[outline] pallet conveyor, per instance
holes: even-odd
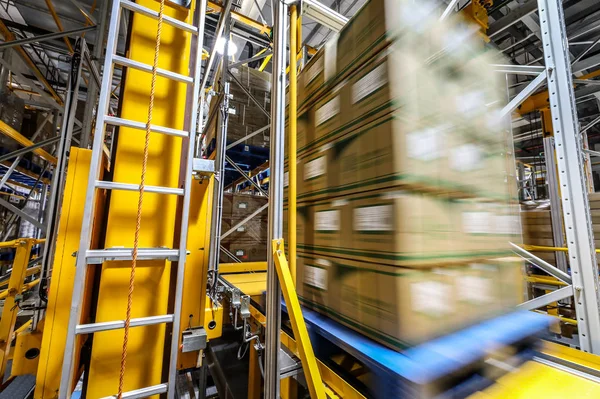
[[[548,329],[552,322],[547,316],[525,311],[518,311],[491,319],[399,353],[384,346],[310,309],[303,308],[303,314],[320,368],[329,368],[328,373],[322,373],[323,382],[340,398],[431,397],[441,395],[452,397],[470,397],[476,399],[550,397],[600,397],[600,357],[538,339],[539,334]],[[250,312],[255,321],[264,324],[263,294],[266,288],[266,272],[255,268],[250,272],[221,274],[220,279],[226,290],[236,289],[251,298]],[[282,344],[295,353],[295,345],[286,322],[282,321]],[[281,308],[286,312],[285,303]]]

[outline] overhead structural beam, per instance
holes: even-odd
[[[496,72],[512,74],[525,75],[536,76],[545,71],[545,68],[541,66],[517,65],[515,64],[504,65],[500,64],[491,64],[491,66],[494,70]]]
[[[50,40],[64,37],[69,36],[76,35],[90,31],[95,30],[97,26],[88,26],[80,28],[67,31],[63,31],[44,35],[30,37],[11,41],[7,41],[0,43],[0,50],[11,47],[16,46],[33,43],[37,43]]]
[[[58,137],[53,137],[34,144],[30,146],[22,148],[2,156],[0,156],[0,162],[2,162],[24,154],[28,153],[37,149],[59,141],[60,136],[56,136]]]
[[[532,81],[507,104],[501,111],[501,117],[509,115],[526,99],[541,86],[546,82],[547,76],[547,72],[545,71],[541,73]]]
[[[58,94],[39,69],[28,53],[24,50],[22,46],[18,46],[16,50],[21,58],[34,74],[36,77],[49,93],[59,106],[63,106],[64,103],[62,98]],[[4,37],[5,41],[12,41],[17,40],[15,36],[7,27],[1,20],[0,23],[0,33]]]
[[[308,17],[322,25],[327,27],[334,31],[338,32],[345,26],[349,19],[343,15],[337,12],[315,0],[302,0],[302,14]]]
[[[75,0],[70,0],[70,1],[80,12],[84,17],[88,23],[88,24],[95,25],[98,24],[92,14],[87,11],[83,6],[82,4]]]
[[[200,94],[203,96],[204,88],[208,87],[207,85],[212,67],[212,66],[215,61],[217,50],[217,43],[222,35],[225,27],[225,21],[227,21],[231,8],[232,4],[232,0],[226,0],[227,2],[225,7],[221,9],[220,17],[216,27],[214,39],[207,63],[205,66],[203,79],[200,88]]]
[[[260,31],[261,33],[265,33],[270,36],[271,31],[271,27],[258,21],[252,19],[246,16],[235,11],[230,11],[231,18],[243,24]],[[223,10],[223,6],[214,2],[210,1],[208,3],[208,8],[213,10],[219,13]]]
[[[245,65],[249,63],[257,61],[265,58],[268,56],[272,55],[272,51],[265,51],[264,53],[257,55],[253,57],[236,62],[229,65],[229,68],[235,68],[239,66]]]
[[[64,28],[51,0],[45,0],[47,6],[49,11],[52,16],[59,31],[64,31]],[[63,39],[70,53],[73,53],[73,48],[68,38],[63,36]]]
[[[506,15],[490,25],[487,34],[490,38],[495,36],[521,21],[525,17],[537,11],[537,3],[534,1],[529,1],[520,7],[511,11]]]
[[[573,74],[585,71],[596,67],[600,65],[600,54],[596,54],[596,55],[590,57],[583,60],[577,62],[572,65],[572,70]]]
[[[35,145],[33,142],[2,121],[0,121],[0,133],[16,141],[23,146],[30,147]],[[40,148],[33,149],[33,152],[45,160],[53,164],[56,164],[57,158],[53,156],[46,151]]]
[[[584,127],[581,130],[581,134],[585,133],[586,132],[591,128],[600,122],[600,116],[590,122]]]

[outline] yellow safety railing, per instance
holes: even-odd
[[[558,247],[541,246],[524,244],[519,244],[519,246],[528,251],[533,252],[533,251],[540,252],[568,252],[568,248]],[[596,249],[596,253],[600,253],[600,249]]]
[[[0,242],[0,248],[16,248],[15,257],[13,261],[13,265],[7,289],[0,293],[0,299],[4,299],[4,305],[0,319],[0,375],[4,375],[5,370],[8,359],[8,351],[15,333],[15,326],[18,310],[18,297],[24,292],[31,289],[40,282],[39,278],[31,282],[24,284],[24,281],[28,274],[28,266],[31,256],[31,251],[34,246],[45,241],[45,240],[30,238],[21,238],[5,242]],[[29,271],[30,275],[35,274],[32,267]]]

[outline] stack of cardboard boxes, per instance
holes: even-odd
[[[511,256],[508,241],[519,241],[520,234],[515,182],[507,177],[508,163],[505,148],[505,129],[499,117],[504,91],[501,80],[488,66],[498,62],[496,54],[484,48],[475,30],[461,21],[440,22],[434,6],[412,1],[370,0],[341,31],[316,54],[299,76],[299,93],[297,189],[298,294],[303,303],[397,350],[456,329],[511,308],[522,299],[521,262]]]
[[[232,253],[237,258],[245,262],[266,261],[267,249],[267,240],[268,228],[267,217],[268,213],[265,211],[254,217],[244,224],[238,227],[229,235],[221,240],[221,245]],[[221,228],[221,234],[228,231],[268,202],[267,197],[238,193],[234,194],[230,193],[224,193]],[[220,262],[225,263],[233,262],[233,260],[221,251]]]
[[[258,106],[232,79],[230,86],[229,116],[227,134],[228,143],[242,138],[249,134],[262,128],[269,124],[269,118],[260,108],[270,111],[270,85],[271,75],[245,66],[230,69],[233,75],[254,97],[259,102]],[[209,145],[217,136],[218,131],[221,127],[222,115],[216,108],[222,105],[213,98],[210,105],[209,115],[215,114],[206,130],[206,144]],[[244,144],[261,147],[269,147],[270,129],[266,130],[246,140]]]

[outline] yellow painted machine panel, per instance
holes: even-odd
[[[63,360],[75,273],[75,259],[73,255],[78,249],[83,217],[83,206],[86,196],[85,188],[88,180],[91,155],[91,150],[72,147],[70,151],[70,155],[57,238],[49,290],[47,307],[44,322],[44,332],[36,379],[35,399],[52,399],[56,397],[60,383],[61,369]],[[83,307],[82,318],[86,318],[91,292],[87,292]],[[103,212],[103,197],[99,196],[99,204],[96,208],[98,213]],[[82,343],[79,339],[76,352]],[[90,278],[94,276],[91,272]]]
[[[37,371],[40,358],[40,350],[42,341],[43,331],[42,326],[38,325],[38,329],[35,331],[24,331],[17,334],[12,365],[11,368],[11,376],[27,375],[28,374],[35,375]]]
[[[189,327],[206,326],[205,318],[206,296],[204,294],[207,282],[208,250],[209,245],[211,218],[212,198],[214,179],[209,180],[193,181],[191,198],[187,248],[189,252],[186,265],[183,292],[181,332]],[[196,366],[198,351],[184,353],[180,353],[178,368],[183,369]],[[211,338],[211,330],[206,332]]]
[[[164,357],[166,325],[135,327],[130,330],[124,386],[124,392],[164,382],[162,366]],[[117,393],[124,330],[103,331],[94,335],[86,398],[93,399]],[[139,261],[136,273],[132,312],[133,318],[167,314],[170,291],[171,263],[166,261]],[[144,196],[139,247],[174,247],[173,243],[177,214],[177,196],[147,193]],[[99,285],[96,322],[125,319],[131,262],[104,262]],[[182,138],[151,133],[146,185],[179,187]],[[138,192],[112,191],[106,229],[105,247],[133,247]],[[120,127],[112,166],[114,182],[139,184],[143,157],[144,131]],[[152,124],[183,130],[187,85],[157,76]],[[151,74],[129,68],[124,81],[120,117],[145,123],[147,119]],[[189,66],[191,35],[163,23],[158,67],[189,76]],[[130,26],[130,46],[127,56],[131,59],[152,65],[154,56],[157,25],[155,20],[135,13]],[[164,14],[191,24],[194,4],[189,11],[166,4]],[[137,0],[138,4],[156,10],[160,4],[153,0]],[[189,325],[184,314],[181,325]],[[198,295],[199,302],[204,295]]]

